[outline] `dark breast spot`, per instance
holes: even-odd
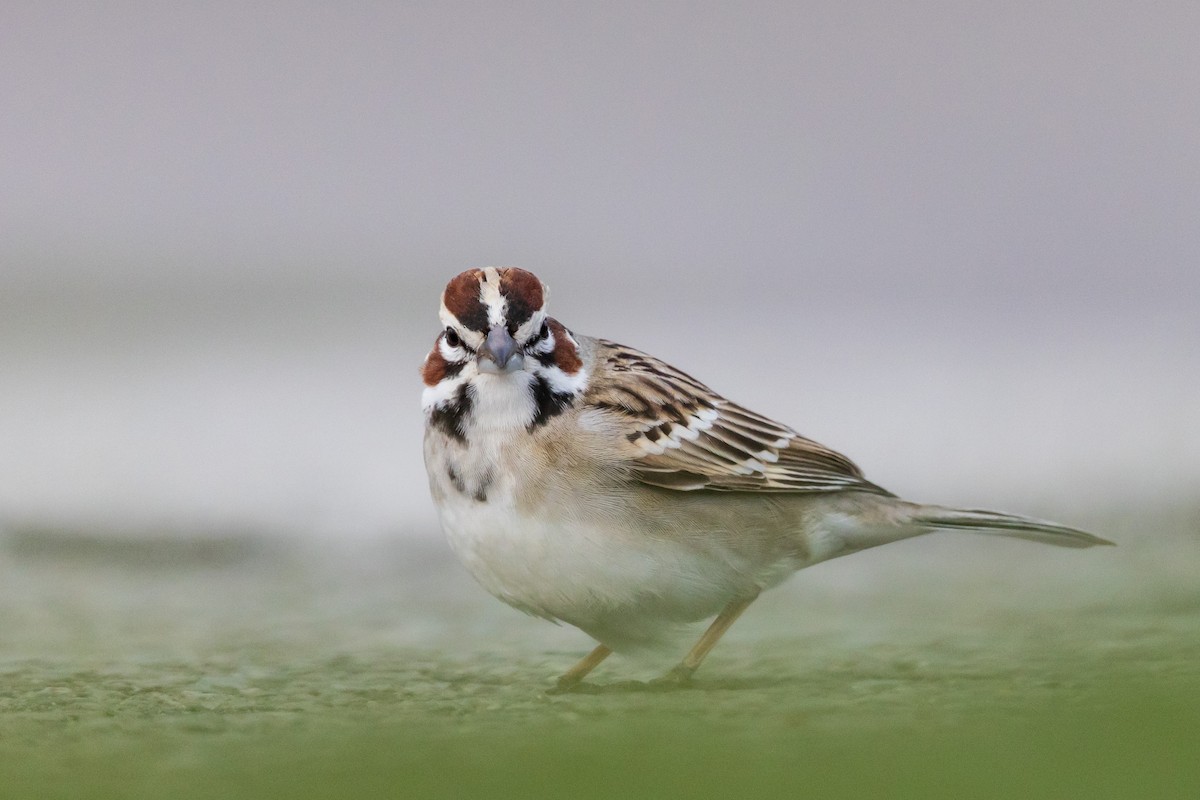
[[[487,493],[491,487],[493,480],[492,472],[489,470],[482,477],[472,493],[473,499],[478,502],[487,502]]]
[[[472,405],[471,396],[468,390],[468,384],[464,383],[459,388],[454,397],[450,401],[434,407],[431,413],[430,422],[433,426],[457,441],[466,443],[465,422]]]
[[[538,375],[533,384],[532,388],[535,404],[535,415],[529,426],[530,430],[537,428],[562,412],[572,404],[575,396],[569,393],[554,392],[544,376]]]
[[[460,494],[469,496],[477,502],[487,502],[487,494],[493,483],[493,474],[489,469],[472,488],[453,462],[447,466],[446,474],[454,489]]]
[[[465,494],[467,491],[467,487],[462,477],[458,472],[454,465],[450,464],[447,468],[447,476],[456,491]]]

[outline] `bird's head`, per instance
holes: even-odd
[[[585,381],[578,344],[567,329],[545,313],[547,290],[535,274],[516,267],[489,267],[464,271],[449,281],[442,295],[439,316],[443,327],[421,369],[426,389],[422,400],[426,411],[447,410],[456,405],[469,410],[475,392],[516,392],[517,399],[528,398],[528,424],[547,417],[547,410],[560,409],[582,392]]]

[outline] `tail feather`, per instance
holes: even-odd
[[[1082,548],[1115,543],[1083,531],[1043,520],[982,510],[953,509],[936,506],[920,506],[913,515],[912,522],[938,530],[964,530],[982,534],[1006,536],[1065,547]]]

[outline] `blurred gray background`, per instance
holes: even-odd
[[[470,265],[522,265],[551,286],[551,310],[570,327],[653,351],[726,394],[854,457],[874,481],[915,499],[1045,513],[1069,521],[1086,509],[1195,504],[1200,483],[1200,146],[1200,7],[1197,3],[336,3],[9,3],[0,10],[0,522],[184,532],[241,528],[325,537],[429,536],[436,530],[420,458],[419,364],[437,331],[437,297],[447,278]]]

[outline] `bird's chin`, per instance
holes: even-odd
[[[524,368],[524,357],[518,354],[514,354],[503,367],[499,365],[492,359],[485,357],[478,359],[477,364],[479,372],[487,374],[502,375],[507,375],[522,371]]]

